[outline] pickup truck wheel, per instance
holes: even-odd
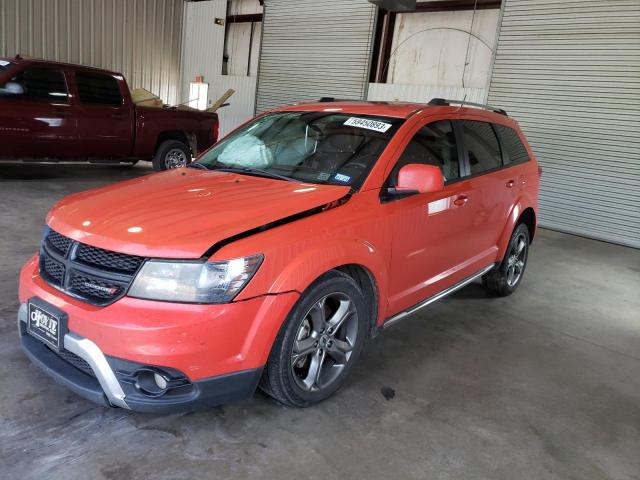
[[[153,166],[156,171],[159,171],[183,167],[191,163],[191,152],[188,146],[177,140],[168,140],[163,142],[159,145],[153,160]]]
[[[344,382],[360,354],[366,334],[367,310],[363,294],[356,282],[350,277],[340,272],[333,271],[324,275],[305,291],[285,321],[275,341],[261,380],[260,388],[277,401],[290,407],[305,407],[322,401],[335,392]]]
[[[507,296],[513,293],[521,283],[527,263],[530,240],[529,230],[525,224],[521,223],[515,228],[506,251],[506,254],[502,262],[493,270],[483,277],[483,286],[492,293],[499,296]]]

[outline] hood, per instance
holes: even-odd
[[[68,196],[55,205],[47,217],[47,224],[56,231],[75,240],[97,247],[138,256],[170,258],[199,258],[214,244],[235,235],[339,199],[349,192],[349,187],[291,182],[231,173],[183,168],[155,174]]]

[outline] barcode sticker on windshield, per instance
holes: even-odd
[[[387,123],[373,120],[355,117],[351,117],[343,123],[345,125],[352,126],[376,131],[381,132],[386,132],[392,125]]]

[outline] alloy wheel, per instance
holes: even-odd
[[[355,346],[358,332],[358,317],[354,301],[345,293],[337,292],[326,295],[313,305],[302,319],[296,335],[291,355],[291,368],[294,379],[298,387],[305,391],[317,391],[327,387],[334,383],[345,368],[351,357]]]
[[[508,286],[513,288],[519,281],[524,271],[527,255],[527,239],[524,233],[520,233],[517,237],[509,253],[507,260],[506,279]]]

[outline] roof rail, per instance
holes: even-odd
[[[469,102],[462,100],[457,100],[438,98],[433,98],[429,103],[429,105],[438,106],[447,106],[453,104],[458,104],[464,106],[469,106],[476,107],[487,110],[492,111],[496,113],[508,116],[507,112],[503,109],[494,107],[484,104]]]

